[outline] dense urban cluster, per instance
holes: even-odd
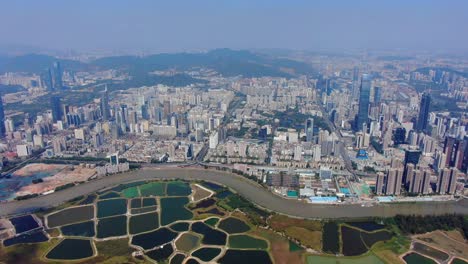
[[[468,79],[465,73],[455,69],[463,67],[453,62],[448,68],[446,59],[427,61],[420,57],[372,56],[367,58],[315,56],[310,55],[299,58],[313,66],[316,72],[285,77],[258,77],[226,76],[208,68],[175,69],[154,71],[149,75],[169,77],[181,74],[197,78],[200,82],[187,85],[172,85],[158,84],[109,90],[107,85],[135,78],[121,69],[76,72],[62,68],[58,60],[41,74],[18,72],[8,72],[0,76],[0,84],[21,86],[22,89],[4,95],[0,110],[0,131],[3,138],[2,152],[4,172],[21,162],[36,159],[102,160],[112,157],[117,157],[114,163],[98,168],[100,175],[128,170],[128,163],[119,164],[119,158],[132,163],[165,163],[198,164],[232,170],[257,179],[276,193],[291,198],[305,199],[313,203],[405,201],[423,199],[445,200],[464,193],[468,163],[467,107],[468,91]],[[23,112],[20,108],[4,112],[3,104],[34,103],[44,95],[49,95],[44,110],[33,114]],[[90,101],[73,104],[63,98],[67,91],[84,87],[93,87]]]

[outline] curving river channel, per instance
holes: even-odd
[[[40,208],[47,208],[57,206],[76,197],[84,195],[109,187],[123,183],[134,181],[157,179],[172,179],[176,178],[188,180],[201,180],[212,181],[230,187],[244,197],[263,208],[280,213],[303,218],[334,218],[367,217],[390,217],[399,214],[414,214],[429,215],[453,213],[468,214],[468,200],[440,202],[424,202],[402,203],[380,204],[369,207],[363,207],[357,204],[327,205],[310,204],[295,200],[285,199],[276,195],[259,185],[238,175],[226,172],[193,168],[145,168],[140,170],[106,177],[84,183],[74,187],[43,196],[39,196],[31,199],[19,201],[12,201],[0,204],[0,216],[20,214],[33,212]]]

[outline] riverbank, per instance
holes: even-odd
[[[369,207],[365,207],[355,204],[338,205],[316,204],[309,204],[294,200],[284,199],[272,193],[261,186],[236,174],[220,171],[195,168],[145,168],[140,170],[109,176],[90,181],[68,189],[22,201],[12,201],[1,204],[0,216],[5,216],[32,212],[42,208],[54,207],[74,198],[111,186],[134,181],[158,179],[165,180],[169,179],[198,180],[212,181],[230,187],[244,197],[259,206],[268,210],[296,217],[315,219],[329,219],[371,217],[392,217],[398,214],[409,215],[415,214],[422,215],[461,214],[468,215],[468,199],[458,201],[379,204]]]

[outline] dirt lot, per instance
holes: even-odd
[[[432,232],[420,235],[414,236],[415,239],[418,239],[436,248],[444,251],[452,255],[461,257],[468,260],[468,243],[463,240],[463,236],[457,231],[451,231],[447,232],[439,231]]]
[[[23,187],[17,191],[16,196],[21,196],[29,194],[41,193],[53,190],[57,187],[70,183],[76,182],[85,181],[90,177],[95,174],[95,169],[78,166],[48,165],[50,164],[31,164],[19,170],[20,175],[24,175],[27,176],[29,172],[31,174],[35,172],[36,173],[48,170],[60,169],[55,175],[48,177],[42,178],[43,182],[35,184],[31,184]],[[35,165],[35,166],[28,168],[31,165]]]

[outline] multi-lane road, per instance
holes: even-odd
[[[440,202],[425,202],[382,204],[366,207],[357,204],[327,205],[310,204],[295,200],[286,199],[276,195],[259,185],[238,175],[226,172],[196,168],[155,167],[155,168],[147,167],[136,171],[101,178],[67,189],[51,194],[21,201],[13,201],[0,204],[0,217],[5,216],[32,212],[40,208],[49,208],[63,203],[76,197],[119,184],[134,181],[157,179],[166,179],[205,180],[219,183],[228,186],[246,198],[259,206],[272,211],[297,217],[310,218],[336,218],[359,217],[389,217],[399,214],[440,214],[453,213],[468,214],[468,200]]]

